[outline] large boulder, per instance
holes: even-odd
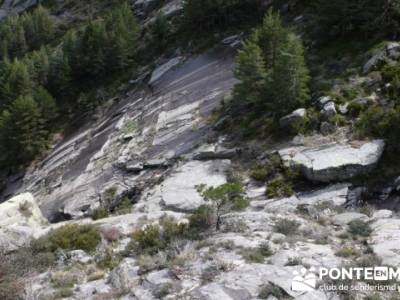
[[[400,263],[400,219],[387,219],[380,219],[375,222],[371,225],[373,231],[369,242],[375,254],[381,258],[382,258],[382,264],[387,265],[398,266]]]
[[[365,64],[363,67],[363,73],[365,74],[377,68],[380,64],[384,62],[385,58],[390,57],[396,57],[399,55],[400,51],[400,44],[396,42],[391,42],[387,44],[386,44],[384,48],[379,50],[373,54]]]
[[[287,148],[279,151],[281,158],[286,166],[300,169],[301,173],[309,180],[319,182],[324,182],[339,181],[348,179],[358,175],[365,174],[373,170],[381,157],[384,149],[384,140],[375,140],[370,142],[360,143],[356,146],[349,144],[340,144],[336,143],[320,146],[314,148],[298,147]]]
[[[46,219],[43,216],[32,194],[28,193],[25,193],[12,198],[4,203],[0,204],[0,246],[4,248],[7,251],[12,251],[26,244],[33,238],[38,236],[43,229],[48,223]]]
[[[279,121],[281,127],[284,128],[290,127],[295,124],[305,119],[307,114],[307,113],[306,109],[302,108],[301,108],[294,111],[290,114],[281,118]]]

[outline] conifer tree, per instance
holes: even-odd
[[[3,150],[11,164],[24,164],[32,160],[46,148],[48,132],[47,132],[40,123],[40,110],[38,106],[31,96],[20,96],[12,103],[9,109],[2,112],[0,120],[0,143],[3,149]]]
[[[281,18],[279,13],[275,13],[270,9],[264,18],[262,26],[257,30],[256,35],[257,40],[259,45],[263,51],[263,53],[267,68],[273,68],[282,46],[286,39],[288,34],[288,30],[283,26]]]
[[[243,48],[239,52],[236,59],[235,77],[241,81],[234,87],[234,98],[238,100],[235,102],[236,110],[240,110],[241,107],[251,104],[254,104],[261,101],[263,97],[262,93],[264,89],[266,77],[267,73],[265,69],[265,64],[260,47],[252,39],[243,44]]]
[[[278,113],[279,116],[288,113],[305,104],[309,97],[309,91],[308,87],[309,79],[309,74],[304,57],[304,49],[300,38],[292,33],[287,35],[286,40],[279,50],[280,52],[276,59],[275,66],[272,73],[272,79],[271,92],[272,90],[274,112]]]

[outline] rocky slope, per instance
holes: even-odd
[[[143,70],[143,75],[131,81],[129,90],[119,98],[110,100],[110,108],[95,122],[88,124],[56,145],[48,157],[21,178],[12,178],[5,193],[6,201],[0,205],[0,243],[7,252],[11,252],[54,229],[66,224],[93,224],[99,228],[104,237],[95,254],[77,250],[59,254],[57,266],[43,273],[33,273],[25,283],[25,299],[54,299],[61,288],[56,282],[70,282],[71,290],[62,299],[181,299],[232,300],[261,299],[260,292],[266,285],[277,287],[279,292],[268,294],[265,299],[342,299],[342,294],[317,290],[298,292],[291,289],[293,274],[305,267],[336,267],[361,261],[372,254],[381,259],[383,264],[398,265],[400,258],[399,232],[400,222],[397,215],[388,210],[362,211],[349,205],[357,196],[350,180],[357,176],[373,172],[385,148],[383,140],[355,141],[346,133],[297,137],[291,142],[274,146],[272,152],[277,152],[288,167],[298,166],[305,180],[318,184],[307,190],[286,198],[267,198],[265,187],[249,177],[245,171],[242,175],[250,205],[245,211],[225,213],[222,217],[222,228],[202,241],[192,241],[178,246],[179,257],[171,263],[163,252],[146,265],[141,258],[123,254],[132,232],[159,221],[165,215],[174,217],[177,221],[185,223],[192,212],[206,202],[197,191],[200,185],[217,186],[227,182],[230,173],[238,171],[248,149],[246,145],[239,149],[232,146],[227,137],[216,134],[210,121],[211,114],[236,82],[233,75],[234,57],[238,42],[237,35],[222,41],[214,48],[199,55],[188,57],[179,54],[159,62],[154,70]],[[112,190],[111,206],[116,207],[126,195],[133,203],[129,211],[94,221],[88,217],[108,200]],[[350,235],[348,224],[355,220],[361,220],[373,230],[366,241]],[[96,266],[97,256],[107,251],[122,257],[114,267],[103,270]],[[266,243],[272,252],[257,261],[250,256]],[[277,229],[288,220],[295,221],[295,227],[285,231]],[[112,229],[119,233],[110,243],[105,235]],[[369,292],[359,292],[354,299],[365,299]],[[332,110],[327,100],[320,111]],[[288,117],[282,123],[298,117],[298,112]],[[171,1],[164,9],[177,4]],[[137,1],[139,5],[145,5],[146,1]],[[2,6],[11,7],[7,0]],[[157,265],[143,271],[150,264]],[[265,159],[267,152],[258,159]],[[394,295],[385,294],[386,299]]]

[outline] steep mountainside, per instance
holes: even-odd
[[[399,299],[397,281],[363,277],[339,279],[320,272],[353,268],[397,267],[400,262],[400,167],[397,155],[399,138],[397,126],[400,116],[400,43],[396,41],[400,20],[400,1],[299,1],[227,0],[215,1],[145,0],[39,1],[4,1],[0,10],[0,42],[3,58],[0,63],[0,173],[2,181],[0,212],[0,300],[94,299],[148,300],[159,299],[218,300]]]

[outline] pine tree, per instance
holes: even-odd
[[[292,33],[288,34],[285,42],[280,49],[280,54],[276,57],[276,61],[272,76],[272,89],[274,112],[278,113],[278,116],[288,113],[297,108],[305,104],[309,97],[309,91],[308,87],[309,79],[309,74],[304,57],[304,49],[300,38]]]
[[[8,79],[12,93],[14,99],[21,95],[29,95],[31,92],[33,87],[33,83],[26,64],[22,61],[15,59],[10,65],[10,70]]]
[[[40,111],[41,119],[41,125],[49,130],[49,134],[54,125],[58,115],[58,111],[56,103],[53,97],[46,89],[40,86],[36,88],[33,94],[33,98],[37,104]]]
[[[53,95],[59,96],[63,95],[64,97],[70,95],[71,91],[72,79],[72,70],[69,63],[68,58],[69,55],[65,55],[63,51],[59,49],[51,54],[50,58],[49,79],[46,87],[51,91]]]
[[[105,47],[107,38],[104,25],[102,22],[98,22],[90,21],[86,27],[82,36],[81,47],[80,49],[81,53],[81,66],[83,73],[92,76],[100,76],[104,74],[105,68]]]
[[[29,60],[31,64],[31,72],[30,72],[35,81],[41,85],[46,85],[48,81],[48,78],[50,70],[50,64],[48,52],[46,48],[42,47],[39,51],[35,51],[29,58]]]
[[[48,132],[40,125],[40,110],[38,106],[31,96],[20,96],[12,103],[9,110],[3,111],[0,120],[0,143],[8,159],[12,165],[19,164],[24,164],[32,160],[46,148]]]
[[[247,105],[261,102],[263,97],[262,93],[264,89],[267,73],[265,69],[265,64],[260,47],[251,39],[243,44],[243,48],[239,52],[236,59],[235,77],[241,81],[234,87],[235,110],[240,111],[241,108]]]
[[[280,49],[287,38],[288,30],[284,28],[281,18],[279,13],[274,13],[270,8],[268,12],[264,18],[262,26],[257,30],[256,34],[256,38],[260,47],[263,51],[264,58],[266,62],[266,68],[274,68],[277,57],[279,55]]]
[[[54,34],[54,23],[51,18],[48,10],[39,5],[37,9],[34,10],[31,17],[34,35],[32,37],[30,48],[37,49],[42,45],[48,42],[53,38]]]

